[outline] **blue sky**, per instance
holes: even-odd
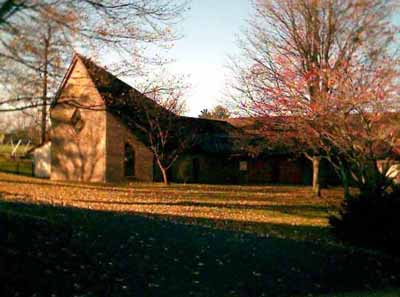
[[[225,78],[229,76],[229,72],[226,68],[228,61],[228,55],[237,53],[236,36],[246,27],[246,23],[251,11],[251,0],[192,0],[191,9],[187,14],[184,21],[181,26],[184,37],[177,42],[171,53],[176,62],[171,65],[172,72],[181,73],[188,76],[188,80],[192,88],[188,95],[187,100],[189,110],[188,114],[196,117],[203,108],[211,108],[217,104],[222,100],[225,89]]]
[[[187,97],[188,109],[188,115],[193,116],[199,115],[200,111],[205,108],[209,109],[223,101],[226,88],[226,79],[230,77],[230,72],[226,68],[229,60],[228,55],[234,54],[238,53],[237,36],[242,30],[246,28],[246,21],[250,17],[252,10],[251,0],[192,0],[191,9],[187,14],[185,20],[181,25],[181,29],[184,35],[182,39],[178,41],[172,51],[172,56],[177,62],[171,65],[172,72],[180,73],[188,76],[188,80],[192,88]],[[400,14],[394,18],[395,23],[400,25]]]

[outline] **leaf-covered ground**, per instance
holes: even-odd
[[[147,216],[156,216],[181,222],[207,225],[255,233],[309,240],[329,240],[326,230],[328,216],[336,212],[341,200],[341,193],[339,189],[323,190],[324,198],[317,200],[311,197],[310,189],[306,187],[280,186],[221,186],[199,185],[183,185],[175,184],[167,187],[161,184],[153,184],[137,183],[122,185],[86,184],[55,182],[0,173],[0,190],[4,195],[3,199],[55,205],[82,208],[93,210],[101,210],[140,214]]]
[[[399,261],[388,257],[335,244],[327,229],[327,215],[336,211],[340,201],[340,190],[325,191],[323,200],[309,199],[309,189],[304,187],[268,186],[260,187],[181,185],[164,186],[138,183],[120,186],[61,183],[0,174],[0,219],[3,215],[3,236],[0,254],[0,296],[331,296],[335,292],[366,292],[395,287],[399,284]]]

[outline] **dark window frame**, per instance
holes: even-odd
[[[128,178],[131,177],[135,177],[136,175],[136,155],[134,147],[130,144],[129,143],[125,143],[124,148],[124,176]]]

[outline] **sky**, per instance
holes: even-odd
[[[236,41],[237,37],[246,26],[246,21],[250,15],[251,9],[251,0],[192,0],[190,11],[185,15],[185,20],[180,26],[183,34],[183,38],[177,41],[176,45],[171,51],[172,58],[177,61],[170,65],[172,72],[183,74],[188,77],[188,81],[191,87],[186,99],[188,107],[188,115],[193,116],[199,115],[200,111],[206,108],[210,109],[222,101],[226,88],[226,83],[225,79],[229,77],[229,71],[226,67],[229,60],[228,56],[239,52]]]
[[[184,37],[177,42],[171,53],[176,62],[170,66],[173,72],[188,75],[188,81],[192,88],[186,99],[188,104],[188,115],[193,116],[198,116],[201,110],[206,108],[209,109],[222,102],[225,97],[226,91],[226,83],[230,76],[230,72],[226,67],[229,61],[228,55],[238,54],[237,37],[246,27],[246,21],[250,16],[252,11],[251,0],[192,0],[191,9],[187,14],[185,20],[181,25]],[[400,13],[394,17],[395,24],[400,25]]]
[[[245,30],[253,9],[251,0],[191,0],[190,9],[185,15],[185,20],[178,26],[178,30],[183,36],[170,51],[168,56],[176,62],[169,65],[170,72],[180,75],[184,75],[191,88],[186,97],[188,110],[187,115],[197,117],[202,109],[211,109],[226,100],[227,83],[232,75],[227,67],[229,63],[229,56],[241,53],[237,44],[237,37]],[[400,13],[394,17],[395,24],[400,25]]]

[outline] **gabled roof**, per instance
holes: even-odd
[[[126,104],[136,100],[144,101],[146,105],[151,105],[157,108],[162,108],[151,99],[147,97],[143,94],[134,88],[118,78],[106,70],[107,69],[96,64],[90,59],[84,57],[80,55],[76,54],[77,59],[81,60],[85,66],[92,80],[100,94],[108,107],[121,104]]]
[[[198,151],[219,154],[227,154],[235,155],[252,154],[256,153],[254,147],[259,145],[259,138],[255,137],[232,125],[225,121],[220,120],[204,119],[188,117],[179,117],[178,121],[180,125],[193,128],[197,135],[197,140],[193,151]]]
[[[255,118],[247,117],[239,117],[235,118],[229,118],[225,120],[227,122],[233,126],[237,128],[238,128],[242,129],[248,133],[258,135],[260,135],[263,127],[263,125],[261,121]]]
[[[75,53],[71,63],[63,79],[55,98],[55,103],[56,103],[63,89],[69,78],[74,67],[78,61],[81,61],[84,65],[93,83],[104,101],[105,105],[109,107],[115,105],[126,104],[135,100],[141,100],[146,102],[146,104],[157,106],[157,108],[161,108],[161,106],[157,105],[154,101],[147,97],[137,90],[109,72],[103,67],[95,63],[90,59],[83,56],[77,53]]]

